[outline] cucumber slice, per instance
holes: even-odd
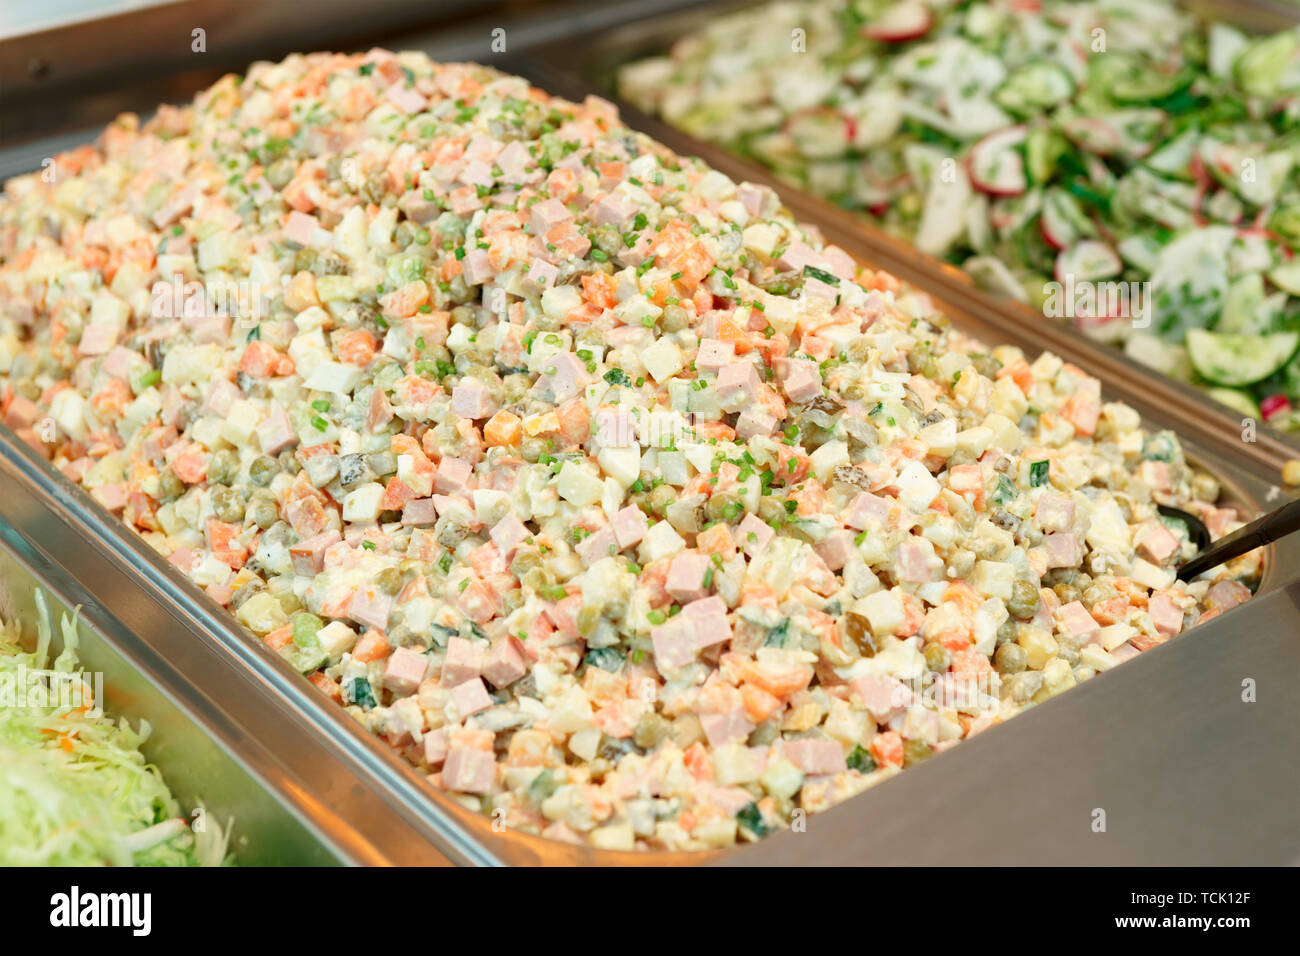
[[[1140,104],[1157,102],[1176,93],[1190,85],[1196,73],[1188,68],[1172,73],[1160,73],[1144,65],[1135,65],[1134,69],[1113,78],[1108,91],[1111,98],[1121,104]]]
[[[1202,329],[1190,329],[1187,334],[1186,343],[1189,357],[1197,373],[1208,381],[1221,386],[1242,387],[1261,381],[1285,366],[1300,346],[1300,332],[1281,332],[1268,335],[1256,336],[1213,333]]]
[[[1028,133],[1025,143],[1026,169],[1032,181],[1036,184],[1042,184],[1048,182],[1056,171],[1059,162],[1070,145],[1063,135],[1054,129],[1044,126],[1036,126]]]
[[[1054,63],[1041,62],[1029,64],[1012,73],[994,95],[995,101],[1005,109],[1022,116],[1036,115],[1068,99],[1074,91],[1074,81],[1062,66]]]
[[[993,256],[977,256],[967,259],[963,264],[963,268],[981,289],[1000,294],[1022,302],[1029,302],[1029,296],[1007,266],[999,259]]]
[[[1267,277],[1275,286],[1293,296],[1300,296],[1300,262],[1286,262],[1275,267],[1267,272]]]
[[[1263,277],[1256,271],[1238,277],[1232,281],[1224,298],[1223,307],[1216,328],[1219,332],[1237,334],[1247,334],[1258,330],[1255,325],[1256,317],[1262,306],[1265,298]]]
[[[1086,239],[1059,253],[1055,267],[1055,276],[1058,281],[1065,282],[1069,276],[1076,282],[1088,282],[1111,278],[1122,272],[1122,263],[1117,253],[1109,245],[1097,240]]]
[[[842,157],[848,149],[851,139],[850,124],[846,117],[828,108],[814,108],[791,119],[786,129],[803,155],[815,159]]]
[[[1208,396],[1249,418],[1259,419],[1261,415],[1259,407],[1246,393],[1236,389],[1220,387],[1208,389]]]

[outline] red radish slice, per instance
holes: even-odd
[[[1026,129],[1022,124],[998,130],[985,136],[972,149],[969,159],[971,183],[979,190],[997,196],[1011,196],[1023,194],[1027,187],[1023,157],[1019,149],[1026,139]]]
[[[1113,124],[1102,118],[1093,116],[1072,116],[1061,118],[1059,122],[1063,132],[1081,149],[1098,155],[1107,156],[1120,151],[1124,145],[1124,135]]]
[[[862,31],[863,35],[871,39],[894,43],[906,42],[924,36],[932,28],[934,21],[933,15],[928,6],[918,0],[901,0],[886,8],[874,21],[863,26]]]
[[[1090,282],[1109,278],[1118,275],[1122,270],[1122,262],[1119,256],[1111,247],[1100,241],[1085,239],[1059,254],[1055,264],[1055,275],[1058,281],[1065,282],[1069,276],[1076,282]]]
[[[1054,249],[1063,250],[1067,248],[1078,239],[1078,230],[1068,219],[1060,207],[1059,203],[1054,201],[1049,197],[1044,201],[1042,214],[1040,220],[1040,228],[1045,239]]]

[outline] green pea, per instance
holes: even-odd
[[[275,500],[260,497],[252,500],[247,509],[247,517],[260,528],[265,530],[275,523],[278,518],[278,507]]]
[[[402,575],[397,569],[392,567],[383,569],[376,577],[376,585],[384,594],[395,595],[400,591],[404,583]]]
[[[1040,600],[1038,589],[1034,587],[1032,583],[1023,578],[1017,578],[1013,585],[1013,593],[1011,598],[1007,603],[1007,608],[1012,615],[1021,620],[1029,620],[1037,612]]]
[[[925,645],[923,653],[927,666],[931,671],[938,673],[946,673],[951,665],[951,652],[941,644],[934,641]]]
[[[185,485],[170,468],[166,468],[159,474],[159,495],[161,501],[168,502],[176,500],[185,493]]]
[[[239,457],[232,451],[225,448],[214,453],[209,462],[207,473],[207,479],[209,483],[218,484],[230,484],[238,474],[239,468]]]
[[[249,480],[258,487],[268,487],[280,469],[280,466],[276,459],[266,455],[262,455],[255,459],[249,466]]]
[[[1024,671],[1027,663],[1027,656],[1025,650],[1016,643],[1005,643],[997,648],[994,658],[995,667],[1000,674],[1007,675],[1016,674]]]
[[[214,513],[218,520],[229,523],[243,522],[245,511],[245,506],[242,494],[236,489],[226,486],[219,486],[212,492],[211,499]]]

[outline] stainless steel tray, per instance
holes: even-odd
[[[866,264],[888,271],[931,294],[942,310],[956,319],[965,314],[989,329],[986,342],[1011,343],[1036,350],[1048,349],[1099,376],[1106,384],[1109,395],[1135,406],[1149,422],[1181,431],[1195,421],[1203,441],[1231,460],[1240,460],[1275,482],[1285,461],[1300,457],[1300,436],[1258,425],[1254,441],[1243,441],[1242,416],[1209,398],[1204,392],[1135,363],[1118,350],[1102,345],[1022,304],[981,292],[963,270],[926,254],[875,226],[866,218],[782,181],[766,168],[681,131],[639,110],[618,96],[614,77],[619,66],[645,56],[660,53],[709,19],[765,0],[744,0],[698,5],[684,11],[660,0],[636,4],[636,17],[614,28],[599,30],[532,48],[511,66],[550,92],[573,99],[592,92],[617,104],[624,121],[682,154],[698,157],[736,179],[771,185],[800,220],[815,222],[827,238]],[[1300,8],[1258,1],[1188,0],[1182,5],[1251,31],[1275,30],[1300,23]]]
[[[193,692],[177,685],[172,676],[149,662],[134,635],[115,620],[61,570],[0,519],[0,617],[23,622],[25,638],[34,634],[36,589],[43,591],[55,621],[81,604],[85,606],[78,619],[79,656],[86,671],[103,675],[104,709],[111,718],[128,717],[134,726],[146,719],[154,730],[143,749],[149,760],[160,767],[169,786],[187,811],[201,804],[225,827],[233,817],[231,848],[240,864],[321,865],[337,863],[337,857],[274,787],[263,783],[246,768],[240,758],[221,742],[206,707],[186,708],[184,698]],[[53,654],[63,648],[61,632],[56,626]]]
[[[1300,565],[1300,542],[1271,546],[1259,597],[1222,617],[810,820],[806,833],[784,833],[755,845],[717,853],[612,853],[492,829],[490,821],[428,785],[419,772],[350,720],[134,534],[0,426],[0,520],[11,526],[4,532],[59,571],[93,623],[117,621],[143,645],[148,681],[171,680],[176,701],[209,717],[238,766],[278,785],[275,793],[346,862],[548,865],[770,865],[786,863],[1282,863],[1300,860],[1300,807],[1296,803],[1300,688],[1290,679],[1300,664],[1300,586],[1286,583]],[[1226,499],[1254,512],[1276,496],[1272,458],[1251,453],[1206,424],[1206,406],[1197,398],[1188,419],[1142,383],[1125,380],[1068,335],[1056,340],[1007,317],[999,304],[980,304],[960,280],[921,270],[918,282],[958,324],[991,342],[1014,342],[1034,351],[1048,347],[1099,374],[1108,395],[1132,402],[1153,423],[1177,428],[1191,457],[1223,480]],[[909,278],[898,264],[873,255],[857,219],[781,189],[793,209],[849,251]],[[486,60],[533,77],[555,93],[578,99],[595,88],[536,59]],[[644,116],[628,113],[628,120],[681,151],[705,153]],[[435,37],[392,37],[388,46],[441,52]],[[1240,681],[1249,675],[1261,682],[1258,704],[1240,705]],[[1092,834],[1089,814],[1098,806],[1108,812],[1111,836]],[[576,35],[561,19],[547,28],[551,35]],[[903,266],[918,257],[904,248]]]

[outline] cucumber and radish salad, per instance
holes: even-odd
[[[867,215],[923,251],[963,266],[982,285],[1115,344],[1144,365],[1201,386],[1222,403],[1285,430],[1300,431],[1300,180],[1300,28],[1262,37],[1198,18],[1166,0],[782,0],[719,17],[660,56],[630,63],[618,75],[621,96],[692,134],[754,159],[795,185]]]

